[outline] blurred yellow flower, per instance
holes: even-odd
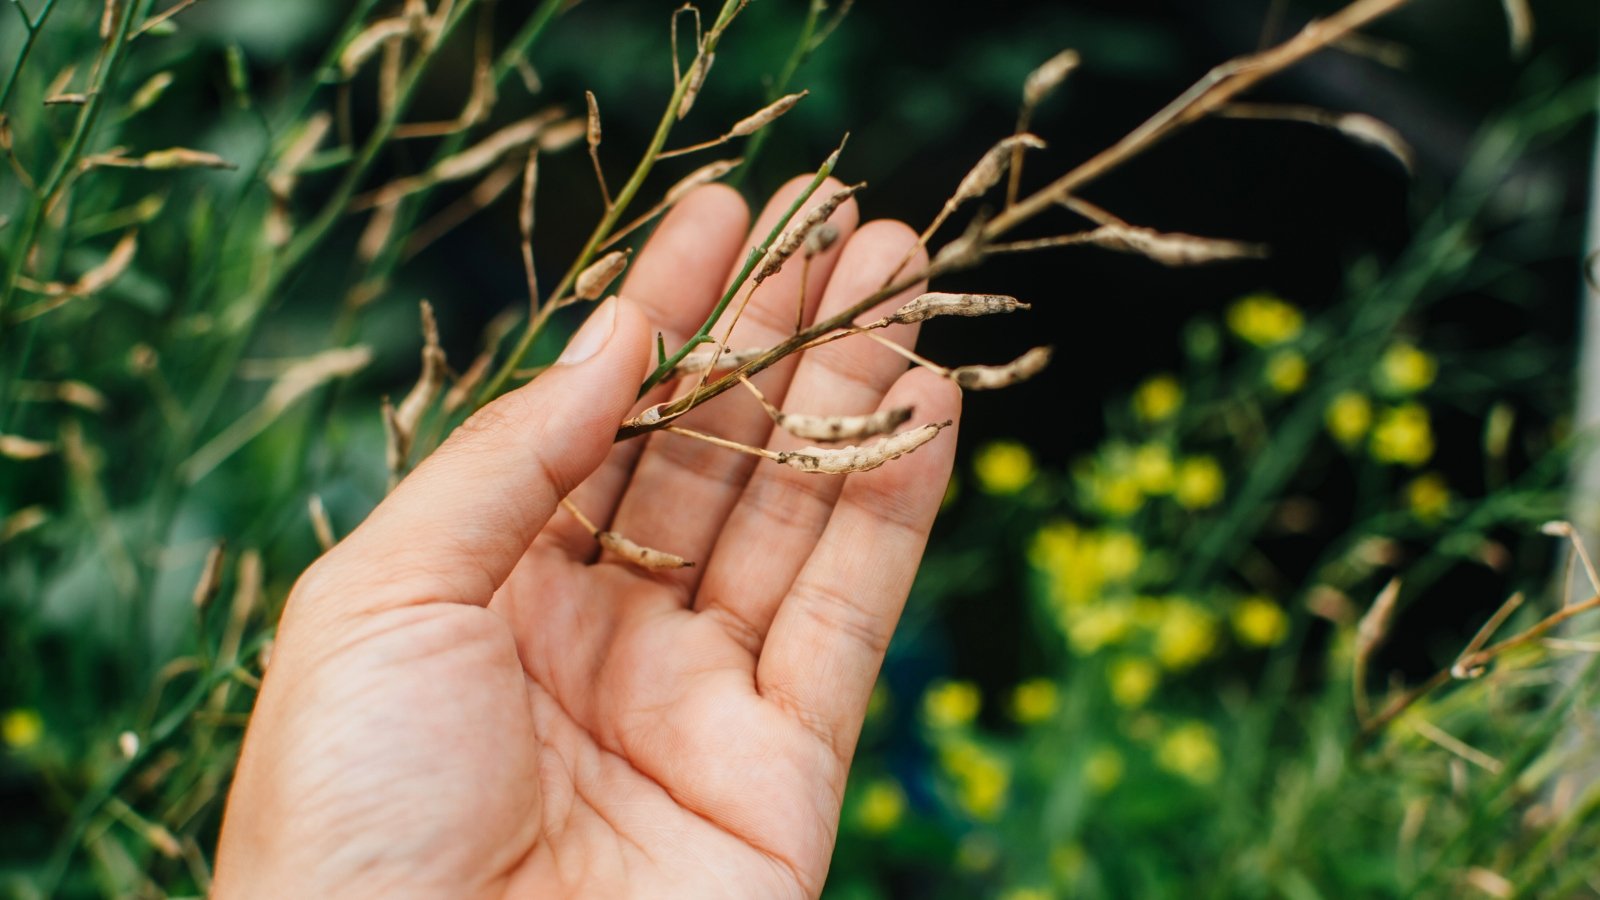
[[[1054,895],[1048,889],[1034,886],[1020,886],[1009,888],[999,895],[999,900],[1052,900]]]
[[[1132,457],[1131,468],[1134,481],[1142,492],[1151,495],[1162,495],[1172,490],[1175,479],[1175,465],[1171,451],[1165,444],[1144,444],[1135,450]]]
[[[1418,477],[1410,482],[1406,489],[1407,503],[1413,515],[1420,521],[1427,524],[1436,523],[1444,518],[1448,511],[1452,498],[1447,482],[1440,473],[1430,472]]]
[[[977,686],[969,681],[938,681],[929,686],[923,698],[923,710],[925,718],[932,727],[943,730],[966,726],[975,719],[981,707],[981,695]]]
[[[1428,411],[1417,403],[1406,403],[1383,412],[1373,431],[1371,449],[1373,457],[1382,462],[1418,467],[1433,456],[1434,446]]]
[[[1131,474],[1098,474],[1090,483],[1096,506],[1108,515],[1117,518],[1125,518],[1135,513],[1142,507],[1144,498],[1137,481]]]
[[[1409,394],[1424,390],[1433,383],[1437,372],[1437,363],[1431,355],[1409,343],[1402,342],[1388,348],[1379,363],[1379,370],[1382,383],[1396,393]]]
[[[1265,375],[1268,385],[1277,393],[1286,395],[1295,393],[1303,388],[1307,380],[1309,368],[1306,359],[1301,353],[1291,350],[1284,350],[1274,353],[1266,363]]]
[[[1090,655],[1105,647],[1124,641],[1132,631],[1134,623],[1132,606],[1124,602],[1102,602],[1088,607],[1072,615],[1067,626],[1067,638],[1074,651],[1081,655]]]
[[[1164,421],[1173,415],[1181,408],[1184,398],[1184,392],[1178,380],[1170,374],[1160,374],[1147,379],[1136,388],[1133,398],[1133,408],[1137,417],[1145,422],[1153,423]]]
[[[1232,304],[1226,314],[1227,326],[1240,338],[1254,345],[1264,347],[1283,343],[1299,335],[1303,326],[1303,317],[1300,311],[1280,298],[1270,294],[1261,293],[1247,296]]]
[[[996,441],[981,448],[974,458],[973,467],[978,485],[984,492],[995,495],[1015,495],[1033,481],[1036,473],[1033,455],[1025,445],[1014,441]]]
[[[868,833],[879,834],[891,831],[902,821],[906,807],[906,798],[898,782],[891,778],[884,777],[872,780],[862,790],[857,810],[857,820],[861,828]]]
[[[1156,750],[1156,762],[1164,769],[1198,784],[1208,784],[1215,781],[1221,771],[1221,757],[1214,730],[1206,723],[1191,720],[1178,725],[1163,736]]]
[[[1106,581],[1119,581],[1127,579],[1137,572],[1143,558],[1143,547],[1138,537],[1130,532],[1119,530],[1107,530],[1097,534],[1096,560]]]
[[[1176,599],[1168,602],[1156,631],[1154,652],[1157,659],[1168,670],[1178,671],[1191,667],[1209,656],[1216,644],[1216,622],[1211,613],[1197,604],[1187,600]]]
[[[1004,759],[970,741],[958,740],[948,744],[940,749],[940,764],[955,783],[957,804],[967,813],[977,819],[991,821],[998,817],[1004,806],[1010,782],[1010,771]]]
[[[41,716],[36,710],[29,708],[18,708],[7,711],[0,719],[0,739],[7,745],[15,749],[22,750],[36,745],[43,736],[44,724]]]
[[[1371,426],[1373,414],[1371,404],[1367,397],[1357,392],[1346,391],[1336,395],[1325,411],[1325,422],[1329,432],[1338,442],[1352,447],[1363,438]]]
[[[1086,761],[1084,771],[1085,782],[1093,793],[1104,794],[1114,789],[1122,780],[1125,770],[1125,762],[1121,753],[1113,747],[1105,746],[1096,749]]]
[[[1014,688],[1011,698],[1011,712],[1015,721],[1024,724],[1033,724],[1049,720],[1055,715],[1060,706],[1059,689],[1052,679],[1040,677],[1027,680],[1020,683]]]
[[[1147,658],[1129,656],[1114,660],[1107,668],[1108,687],[1112,698],[1117,704],[1126,708],[1141,707],[1149,698],[1159,684],[1161,671]]]
[[[1201,509],[1211,507],[1220,501],[1224,492],[1225,480],[1221,467],[1214,458],[1207,456],[1198,456],[1185,459],[1178,465],[1174,494],[1175,500],[1186,509]]]
[[[1253,647],[1268,647],[1277,645],[1287,636],[1289,623],[1284,611],[1276,602],[1264,597],[1250,597],[1239,602],[1232,611],[1232,627],[1240,643]]]

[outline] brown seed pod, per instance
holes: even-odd
[[[404,436],[407,450],[414,439],[422,417],[443,388],[447,366],[445,354],[440,344],[438,327],[432,306],[426,300],[420,303],[421,326],[424,339],[422,354],[422,370],[417,382],[398,406],[395,415],[396,423]]]
[[[840,238],[840,229],[835,225],[825,221],[809,232],[804,240],[803,249],[804,256],[809,259],[821,254],[831,247]]]
[[[804,472],[822,474],[845,474],[873,470],[892,460],[912,452],[929,442],[944,428],[954,423],[947,421],[940,423],[932,423],[861,446],[849,446],[833,449],[813,447],[779,453],[775,457],[776,461]]]
[[[1035,347],[1010,363],[1000,366],[990,366],[974,365],[958,367],[950,370],[948,377],[960,387],[970,390],[990,390],[1003,388],[1028,380],[1043,370],[1049,363],[1053,350],[1049,347]]]
[[[784,264],[803,244],[811,231],[824,223],[841,205],[858,191],[866,186],[865,181],[836,191],[808,213],[797,223],[792,225],[768,251],[752,280],[758,284],[780,271]]]
[[[50,443],[16,435],[0,433],[0,456],[17,461],[29,461],[41,458],[55,451],[55,445]]]
[[[403,37],[411,32],[412,24],[406,17],[393,17],[375,22],[356,35],[342,51],[339,58],[339,68],[346,79],[352,77],[363,65],[369,59],[389,41]]]
[[[1051,94],[1078,66],[1081,60],[1077,51],[1069,49],[1060,52],[1032,71],[1025,80],[1023,93],[1025,105],[1031,108]]]
[[[585,268],[577,277],[575,283],[575,295],[581,300],[596,301],[626,267],[631,249],[615,251],[606,254]]]
[[[149,170],[166,170],[192,168],[237,169],[236,165],[215,154],[181,147],[170,148],[144,154],[139,161],[139,167]]]
[[[717,372],[738,368],[768,352],[766,348],[724,349],[718,358],[716,345],[705,345],[687,354],[673,369],[673,376],[679,376],[703,373],[715,362]]]
[[[736,123],[728,132],[726,137],[731,138],[741,137],[750,135],[771,123],[794,107],[802,99],[810,92],[803,90],[797,93],[788,94]]]
[[[592,151],[598,148],[602,140],[602,126],[596,99],[593,91],[585,91],[587,106],[586,131],[586,139],[589,147]]]
[[[668,189],[664,196],[663,206],[671,206],[697,187],[719,180],[743,162],[742,158],[735,159],[721,160],[704,165],[691,172]]]
[[[1169,267],[1195,265],[1231,259],[1256,258],[1265,255],[1265,248],[1259,245],[1227,240],[1202,237],[1180,233],[1165,233],[1142,227],[1112,224],[1099,227],[1086,235],[1086,242],[1109,249],[1137,253]]]
[[[537,139],[555,115],[555,111],[545,111],[503,127],[472,147],[440,161],[429,173],[429,180],[434,183],[464,179],[479,174],[506,154]]]
[[[639,567],[651,570],[670,570],[693,567],[694,563],[679,556],[662,551],[642,546],[613,531],[600,531],[595,536],[601,546]]]
[[[778,412],[774,417],[776,424],[795,437],[805,440],[833,442],[866,439],[891,433],[914,415],[914,407],[900,407],[863,415],[824,416]]]
[[[558,123],[544,130],[538,137],[538,147],[541,152],[554,153],[565,149],[587,134],[586,122],[582,119],[572,118]]]
[[[942,316],[976,317],[1031,309],[1031,305],[1022,302],[1011,296],[986,294],[930,292],[917,297],[892,314],[868,326],[872,328],[885,327],[891,324],[911,324]]]
[[[702,52],[696,56],[688,73],[689,82],[676,114],[678,120],[685,118],[692,108],[704,84],[710,69],[714,62],[715,54]]]
[[[967,201],[981,196],[997,184],[1007,169],[1013,149],[1020,146],[1039,150],[1047,146],[1043,140],[1032,134],[1024,133],[1006,137],[993,146],[963,178],[956,190],[946,204],[946,209],[953,209]]]

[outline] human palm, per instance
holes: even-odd
[[[291,598],[231,795],[219,859],[217,896],[816,896],[825,878],[851,758],[874,678],[908,590],[950,468],[954,441],[944,438],[886,467],[846,479],[796,472],[670,434],[610,445],[647,367],[654,330],[681,340],[702,321],[742,252],[745,210],[733,191],[709,187],[684,198],[640,255],[621,294],[592,316],[561,365],[485,409],[442,446],[358,529],[303,576]],[[954,417],[959,400],[953,388],[870,343],[838,342],[775,367],[757,379],[768,396],[789,410],[843,415],[914,404],[922,421]],[[877,288],[906,255],[915,237],[897,222],[856,227],[850,204],[833,216],[845,239],[809,264],[803,315],[840,309]],[[797,263],[762,285],[731,338],[734,346],[768,346],[792,332],[802,284]],[[685,425],[746,443],[792,446],[753,401],[730,395],[688,416]],[[589,518],[638,542],[698,561],[696,568],[650,573],[599,551],[589,531],[557,503],[569,497]],[[753,233],[763,235],[799,188],[792,183],[774,198]],[[913,328],[888,333],[910,343]]]

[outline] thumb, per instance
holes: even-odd
[[[302,581],[333,582],[333,595],[350,597],[364,609],[440,601],[484,605],[516,565],[563,498],[599,466],[613,445],[615,430],[631,408],[648,363],[650,325],[645,315],[631,302],[615,296],[597,308],[570,341],[557,363],[530,383],[493,401],[474,414],[387,497],[358,529],[318,562]]]

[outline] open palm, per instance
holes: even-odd
[[[955,442],[948,435],[885,468],[844,478],[799,473],[668,433],[610,446],[647,367],[655,330],[680,341],[701,323],[744,251],[746,210],[734,192],[714,186],[685,197],[639,256],[618,300],[596,311],[561,365],[482,411],[427,460],[360,528],[304,575],[290,600],[229,802],[219,859],[217,896],[816,896],[827,873],[848,768],[872,686],[946,484]],[[772,368],[756,382],[788,411],[845,415],[914,404],[921,422],[955,417],[956,389],[870,343],[844,341]],[[843,239],[809,264],[803,316],[844,308],[882,283],[915,241],[903,224],[856,225],[853,203],[832,217]],[[765,347],[792,333],[802,287],[798,260],[759,289],[730,344]],[[750,399],[731,394],[690,415],[684,424],[749,444],[795,446]],[[698,561],[694,569],[648,573],[599,552],[591,535],[558,502],[569,495],[589,518],[638,542]],[[792,183],[776,195],[753,232],[764,234],[800,188]],[[915,330],[904,326],[888,336],[909,344]]]

